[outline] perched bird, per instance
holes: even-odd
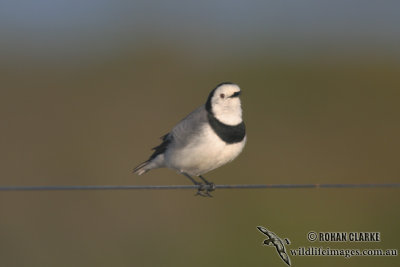
[[[140,176],[150,170],[164,167],[173,169],[184,175],[188,178],[196,185],[200,185],[197,194],[203,196],[211,196],[209,192],[215,190],[215,185],[207,181],[202,175],[223,165],[235,159],[241,152],[245,146],[246,138],[245,124],[242,119],[242,111],[240,97],[241,91],[238,85],[224,81],[211,91],[205,104],[196,109],[183,119],[167,134],[161,137],[162,141],[160,145],[153,148],[154,152],[147,161],[142,163],[133,170]],[[192,176],[198,176],[204,183],[199,183]]]

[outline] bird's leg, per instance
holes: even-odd
[[[212,195],[208,192],[211,192],[215,190],[215,184],[211,182],[210,182],[207,180],[201,175],[199,175],[199,179],[200,177],[204,183],[208,186],[205,193],[207,196],[212,197]]]
[[[196,180],[186,173],[185,172],[181,172],[184,176],[188,178],[193,184],[197,185],[202,184],[196,181]]]
[[[184,172],[181,172],[184,176],[188,178],[193,184],[199,186],[198,189],[197,194],[196,192],[195,196],[199,195],[205,197],[208,195],[203,193],[204,192],[201,192],[205,190],[204,185],[204,184],[198,182],[188,174]]]

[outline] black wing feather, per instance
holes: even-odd
[[[151,149],[156,151],[150,156],[149,160],[151,160],[158,156],[159,155],[165,152],[168,146],[171,143],[172,139],[172,135],[171,137],[169,133],[165,135],[160,138],[164,141],[161,144]]]

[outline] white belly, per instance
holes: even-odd
[[[168,149],[165,156],[165,163],[167,167],[196,176],[203,174],[219,167],[233,160],[240,154],[244,147],[246,140],[246,138],[239,143],[231,144],[227,144],[220,139],[213,131],[211,128],[207,127],[201,135],[200,135],[188,145],[181,147],[172,145],[171,149]]]

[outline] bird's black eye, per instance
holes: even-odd
[[[222,98],[226,97],[225,96],[225,94],[221,93],[220,96]]]

